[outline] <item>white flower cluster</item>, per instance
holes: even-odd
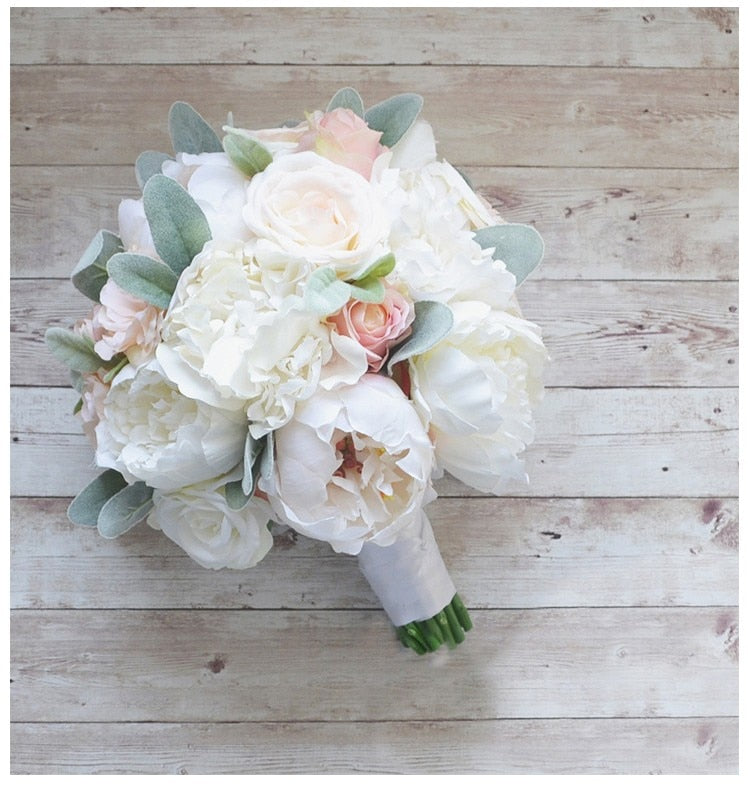
[[[526,479],[520,455],[534,435],[532,410],[542,394],[541,373],[546,355],[538,327],[522,318],[515,299],[516,279],[507,262],[475,234],[504,222],[451,165],[437,159],[432,128],[420,117],[388,148],[382,134],[348,107],[313,113],[297,127],[256,131],[226,129],[239,146],[266,156],[265,164],[251,169],[228,152],[181,153],[161,164],[159,175],[179,184],[205,217],[211,237],[179,274],[167,308],[160,308],[109,278],[90,318],[77,325],[77,334],[91,341],[103,367],[81,373],[82,417],[95,446],[97,464],[154,490],[148,520],[206,568],[244,568],[256,564],[273,545],[267,523],[273,518],[344,553],[357,554],[367,542],[387,546],[422,515],[422,507],[435,496],[430,482],[444,470],[479,490],[499,493],[509,482]],[[168,260],[144,199],[123,201],[119,211],[121,244],[125,254],[145,256],[161,269]],[[433,340],[426,340],[420,303],[436,307],[450,322]],[[319,291],[330,308],[320,308],[310,296]],[[231,502],[238,485],[247,499]]]

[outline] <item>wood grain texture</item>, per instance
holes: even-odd
[[[86,724],[84,734],[77,724],[13,724],[10,738],[14,774],[106,774],[410,774],[427,772],[493,774],[612,774],[727,774],[738,770],[738,718],[704,717],[687,719],[527,720],[485,720],[469,722],[388,722],[164,724]]]
[[[463,599],[471,608],[614,607],[737,605],[738,543],[738,504],[736,498],[701,499],[439,499],[427,508],[444,560]],[[31,499],[14,499],[11,505],[11,603],[13,608],[119,608],[142,609],[175,608],[334,609],[341,608],[374,609],[380,607],[353,558],[333,553],[327,545],[276,528],[275,549],[256,567],[248,571],[206,571],[190,560],[172,541],[143,523],[116,541],[102,539],[91,529],[72,525],[65,516],[69,499]],[[106,576],[107,591],[101,591],[102,576]]]
[[[736,9],[545,8],[541,9],[503,8],[356,8],[275,9],[184,8],[177,17],[166,8],[86,8],[40,9],[12,9],[11,62],[15,64],[131,63],[135,50],[141,63],[223,63],[386,64],[390,63],[435,64],[471,64],[684,67],[738,67],[738,15]]]
[[[425,101],[424,116],[433,124],[442,155],[455,165],[729,168],[737,167],[738,85],[736,69],[661,69],[434,66],[399,66],[372,68],[352,66],[128,66],[126,80],[117,66],[12,66],[11,70],[11,164],[131,164],[144,149],[170,149],[164,122],[170,105],[177,99],[189,102],[218,128],[231,110],[238,125],[253,128],[272,127],[326,104],[340,86],[357,85],[367,105],[417,86]]]
[[[506,493],[513,496],[674,496],[736,495],[737,491],[737,392],[732,389],[681,391],[664,388],[650,396],[648,390],[551,390],[538,409],[538,436],[527,452],[527,470],[531,478],[531,485],[507,487]],[[23,388],[12,393],[13,423],[11,473],[11,491],[18,496],[73,496],[101,471],[94,467],[94,452],[81,432],[78,419],[71,414],[76,395],[68,389],[55,390]],[[448,476],[435,484],[441,496],[472,496],[481,495]],[[682,420],[677,419],[684,410],[690,413]]]
[[[362,773],[735,774],[738,769],[738,432],[738,8],[234,8],[12,8],[11,13],[11,486],[11,772],[37,774],[227,774]],[[68,501],[94,473],[91,449],[70,413],[76,395],[40,340],[47,325],[70,324],[89,307],[65,279],[98,228],[115,229],[118,200],[139,195],[131,165],[142,149],[170,149],[165,116],[173,100],[188,100],[218,129],[229,109],[248,127],[271,126],[321,106],[346,83],[358,86],[368,105],[397,92],[422,91],[442,156],[464,169],[481,193],[509,220],[535,224],[546,240],[546,261],[519,293],[527,316],[542,325],[551,351],[547,395],[537,414],[538,438],[527,454],[531,486],[500,498],[479,495],[447,476],[429,513],[448,566],[477,623],[461,648],[420,659],[401,648],[352,558],[331,553],[327,546],[276,529],[276,548],[252,572],[205,571],[145,523],[115,542],[65,520]]]
[[[737,384],[738,284],[733,282],[702,282],[534,281],[530,279],[518,293],[526,318],[539,324],[552,359],[545,376],[547,386],[619,387],[624,386],[733,386]],[[40,386],[69,384],[67,370],[51,356],[43,342],[44,331],[51,325],[69,326],[87,314],[91,304],[65,280],[16,280],[11,283],[11,383]]]
[[[533,281],[545,279],[688,280],[737,280],[738,263],[738,235],[737,170],[658,170],[470,167],[465,170],[473,183],[508,221],[534,224],[543,235],[548,251],[543,263],[533,274]],[[22,166],[11,169],[11,276],[29,278],[68,278],[85,246],[101,227],[117,232],[117,206],[123,198],[140,198],[132,166],[48,167]]]
[[[723,608],[608,608],[475,611],[468,644],[421,659],[402,647],[381,611],[174,611],[14,611],[11,620],[11,711],[17,722],[209,721],[390,720],[684,716],[737,716],[737,610]],[[311,668],[309,651],[320,651]],[[292,674],[293,689],[282,688]]]

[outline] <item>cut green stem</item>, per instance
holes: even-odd
[[[465,639],[465,632],[472,628],[472,622],[468,612],[459,596],[455,595],[449,605],[434,616],[425,620],[412,622],[396,628],[396,632],[399,639],[404,646],[412,649],[419,655],[438,650],[444,642],[451,650]]]

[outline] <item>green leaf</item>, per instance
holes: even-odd
[[[72,411],[73,415],[77,415],[82,409],[83,405],[83,399],[79,398],[77,402]]]
[[[503,261],[509,271],[515,275],[518,287],[540,263],[544,254],[544,243],[539,233],[532,226],[521,224],[508,223],[481,229],[475,232],[475,239],[483,249],[494,248],[493,255],[494,259]]]
[[[256,485],[255,467],[258,459],[265,448],[266,438],[254,439],[249,432],[245,443],[244,458],[243,463],[244,471],[242,483],[242,489],[245,494],[251,496]]]
[[[80,394],[82,394],[84,385],[83,384],[83,378],[81,372],[74,370],[69,371],[70,378],[70,382],[73,389]]]
[[[100,292],[108,278],[106,266],[107,262],[111,256],[123,250],[122,244],[118,236],[106,230],[100,230],[81,257],[71,276],[72,283],[84,295],[95,302],[99,302]]]
[[[143,194],[144,209],[151,231],[155,248],[159,255],[178,276],[212,237],[207,220],[197,204],[182,186],[175,181],[163,175],[153,175],[146,183]]]
[[[263,479],[267,481],[272,477],[275,457],[275,453],[274,434],[271,432],[267,434],[265,448],[261,455],[259,469],[259,476]]]
[[[110,276],[117,285],[134,296],[164,310],[168,308],[172,296],[177,284],[178,278],[171,268],[162,262],[147,256],[133,253],[117,253],[109,261],[107,267]]]
[[[364,107],[362,99],[358,92],[353,87],[346,87],[339,90],[333,97],[329,103],[326,111],[330,112],[337,108],[349,109],[362,118],[364,117]]]
[[[185,102],[176,102],[170,108],[168,120],[170,134],[175,153],[199,154],[206,152],[222,152],[222,146],[219,138],[210,126],[194,108]]]
[[[374,303],[382,303],[385,298],[385,289],[384,285],[380,279],[374,276],[370,276],[362,279],[350,285],[350,294],[352,298],[360,301]]]
[[[347,303],[351,295],[351,285],[338,279],[334,270],[330,267],[319,267],[309,278],[304,295],[306,308],[322,316],[326,316],[336,312]]]
[[[369,126],[375,130],[382,132],[381,144],[388,147],[393,147],[415,122],[423,106],[423,98],[419,95],[411,93],[404,93],[390,98],[370,108],[365,114],[364,119]]]
[[[251,494],[245,494],[242,488],[243,481],[241,479],[227,483],[224,487],[224,493],[228,507],[233,510],[241,510],[247,505],[251,498]]]
[[[391,353],[387,366],[388,373],[391,373],[395,364],[412,356],[421,354],[434,346],[450,332],[454,321],[453,315],[448,306],[436,301],[420,301],[415,303],[415,319],[412,325],[411,335]]]
[[[272,155],[260,142],[238,134],[230,133],[223,139],[223,148],[235,166],[249,178],[262,171],[272,162]]]
[[[145,517],[150,511],[153,506],[152,498],[153,490],[142,482],[137,482],[131,485],[127,485],[111,497],[102,507],[98,517],[98,530],[101,535],[108,539],[116,538],[130,529]]]
[[[366,278],[372,277],[379,278],[384,277],[390,273],[394,269],[396,262],[395,257],[391,252],[377,259],[369,268],[367,268],[352,281],[359,281]]]
[[[147,181],[154,175],[162,173],[162,164],[166,161],[173,160],[169,155],[155,151],[145,151],[138,156],[135,165],[136,179],[142,191]]]
[[[127,482],[119,472],[109,469],[101,474],[86,486],[76,497],[69,506],[67,513],[70,520],[75,524],[92,527],[97,526],[99,514],[105,503],[112,497],[127,486]]]
[[[70,330],[58,327],[52,327],[45,332],[45,343],[52,353],[72,370],[81,373],[89,373],[94,372],[105,365],[104,361],[95,353],[92,341],[88,338],[75,333]]]

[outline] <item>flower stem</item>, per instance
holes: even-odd
[[[472,628],[472,621],[459,595],[455,594],[449,605],[431,618],[421,621],[414,621],[396,628],[397,636],[404,646],[410,648],[420,655],[438,650],[444,642],[451,650],[465,639],[465,632]]]

